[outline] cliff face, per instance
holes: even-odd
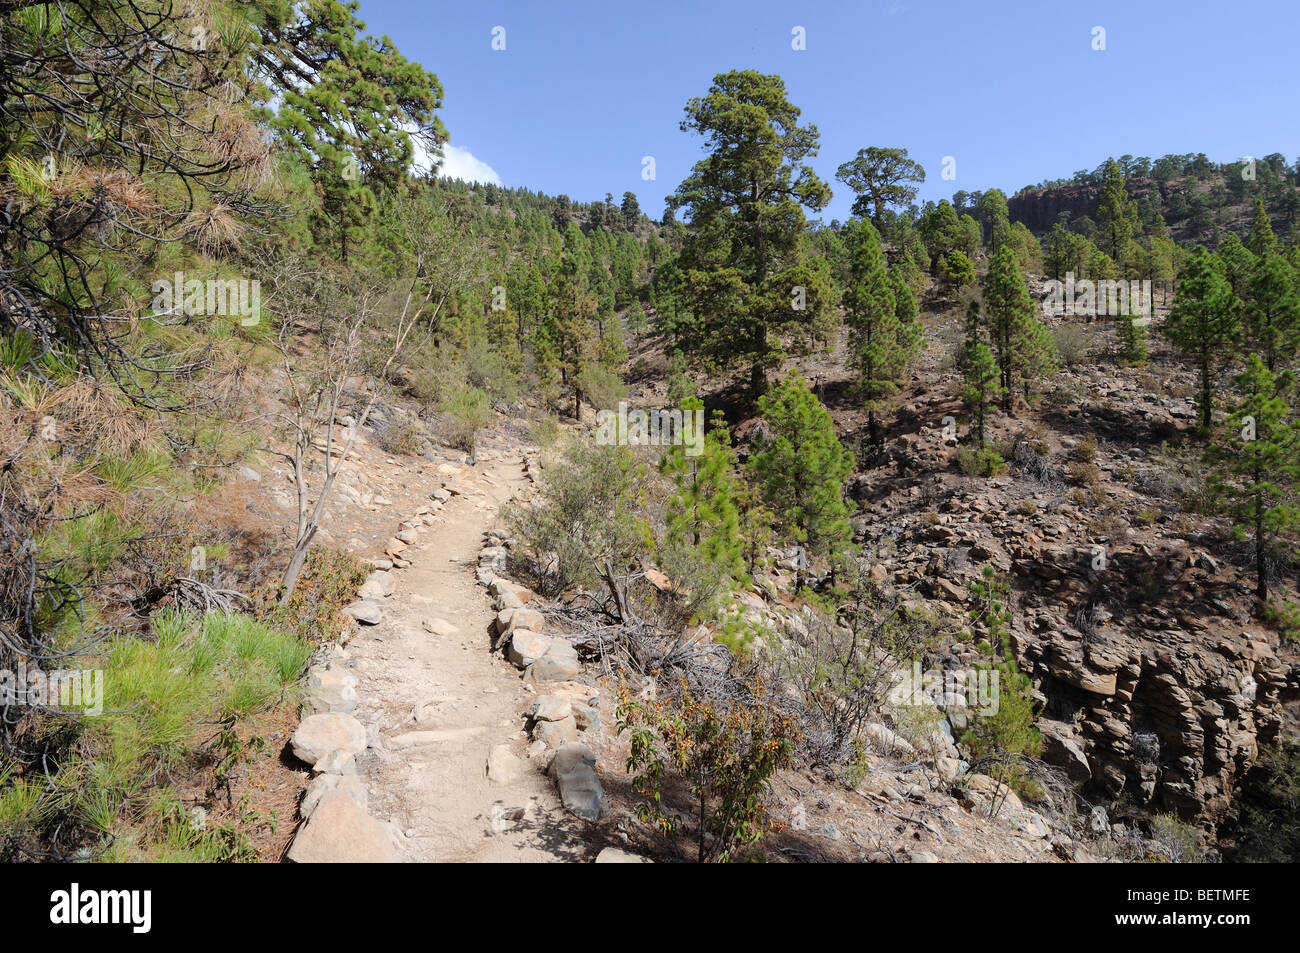
[[[1016,574],[1038,606],[1026,611],[1026,632],[1016,646],[1019,658],[1049,700],[1042,727],[1048,742],[1045,756],[1100,793],[1185,817],[1221,822],[1231,810],[1233,793],[1260,744],[1274,740],[1282,723],[1282,697],[1296,674],[1265,635],[1233,601],[1237,587],[1214,559],[1180,541],[1163,541],[1114,552],[1106,571],[1090,571],[1086,551],[1063,547],[1037,550],[1030,558],[1016,560]],[[1061,605],[1089,605],[1102,593],[1111,609],[1092,613],[1084,628],[1060,611]]]
[[[1022,222],[1035,234],[1049,232],[1058,219],[1061,212],[1069,212],[1071,219],[1086,215],[1095,220],[1100,196],[1100,187],[1093,185],[1078,185],[1028,191],[1009,198],[1007,203],[1011,222]]]

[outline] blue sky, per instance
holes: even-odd
[[[952,0],[870,0],[800,3],[757,0],[693,3],[674,0],[432,3],[427,0],[362,0],[361,16],[372,33],[389,35],[403,53],[437,74],[445,87],[444,117],[459,168],[479,167],[481,176],[583,201],[632,190],[653,216],[700,155],[701,139],[678,128],[688,98],[705,94],[715,73],[746,67],[782,75],[791,99],[820,130],[822,147],[813,165],[837,193],[823,218],[846,218],[852,197],[832,176],[862,146],[903,146],[928,170],[921,200],[992,187],[1007,190],[1099,165],[1108,155],[1204,152],[1217,162],[1280,151],[1292,163],[1300,152],[1300,111],[1295,107],[1300,58],[1291,47],[1300,27],[1300,6],[1292,0],[1130,0],[971,2]],[[654,156],[656,180],[642,180],[642,158]],[[505,51],[492,50],[493,27],[505,27]],[[943,157],[954,157],[956,179],[941,179]],[[792,29],[805,29],[806,50],[792,50]],[[1105,51],[1092,50],[1094,26],[1105,28]]]

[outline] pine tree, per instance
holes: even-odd
[[[1006,247],[1011,239],[1011,228],[1009,220],[1009,212],[1005,194],[997,189],[989,189],[981,195],[978,205],[980,220],[983,225],[990,253],[994,254]]]
[[[1059,358],[1054,336],[1046,325],[1034,315],[1030,315],[1024,322],[1020,330],[1016,348],[1013,353],[1013,370],[1018,378],[1024,397],[1029,399],[1034,382],[1042,383],[1059,371]]]
[[[1012,249],[1005,244],[993,254],[983,285],[983,292],[989,336],[1000,371],[1000,388],[1004,401],[1004,408],[1009,410],[1011,396],[1016,390],[1019,377],[1026,395],[1033,380],[1040,379],[1054,372],[1056,360],[1054,344],[1048,331],[1034,313],[1034,305]]]
[[[938,268],[944,256],[961,244],[962,230],[958,215],[948,200],[941,200],[937,205],[927,210],[918,224],[918,232],[928,252],[933,258],[934,268]]]
[[[1117,329],[1122,359],[1131,366],[1142,366],[1147,363],[1149,356],[1148,331],[1144,323],[1139,325],[1132,314],[1123,314],[1117,320]]]
[[[1266,254],[1277,251],[1277,242],[1262,199],[1256,198],[1254,206],[1254,215],[1246,247],[1257,257],[1263,258]]]
[[[742,548],[742,557],[745,570],[752,576],[767,563],[767,548],[774,543],[775,537],[773,527],[776,523],[775,517],[764,503],[761,487],[750,481],[742,481],[737,494],[736,500],[739,511],[739,526]]]
[[[904,371],[909,367],[924,345],[924,329],[919,317],[919,308],[915,296],[908,285],[906,272],[900,268],[890,269],[890,278],[894,296],[897,325],[897,344],[904,356]]]
[[[1287,404],[1296,384],[1290,371],[1274,376],[1257,355],[1251,354],[1245,370],[1234,379],[1238,400],[1225,422],[1224,428],[1210,454],[1217,468],[1210,487],[1225,504],[1238,534],[1253,541],[1257,598],[1267,600],[1269,556],[1277,550],[1278,538],[1300,526],[1300,509],[1296,503],[1300,485],[1300,422]]]
[[[1199,410],[1201,428],[1208,431],[1212,420],[1213,391],[1218,375],[1235,352],[1240,328],[1239,305],[1227,280],[1220,272],[1213,257],[1202,246],[1197,248],[1188,262],[1166,325],[1166,332],[1175,347],[1195,360],[1200,380]]]
[[[630,191],[626,191],[623,196],[620,208],[625,228],[632,229],[640,222],[641,212],[636,195]]]
[[[885,256],[877,232],[868,219],[858,219],[852,224],[849,236],[851,247],[851,266],[850,285],[844,297],[850,334],[851,363],[858,371],[858,380],[868,412],[869,430],[873,443],[878,443],[880,438],[877,415],[884,399],[896,391],[898,378],[908,357],[899,343],[899,326],[894,288],[888,274]]]
[[[1104,166],[1102,187],[1097,215],[1102,228],[1103,248],[1113,260],[1118,261],[1122,258],[1125,248],[1137,233],[1139,226],[1138,222],[1137,205],[1127,194],[1124,176],[1117,163],[1112,159],[1108,159]]]
[[[966,336],[959,358],[959,365],[963,375],[962,399],[974,420],[973,429],[979,449],[984,450],[986,443],[986,422],[989,405],[1002,393],[1001,377],[994,355],[982,338],[979,303],[973,300],[968,305],[966,324]]]
[[[870,216],[876,226],[883,227],[885,211],[890,206],[906,208],[915,200],[917,193],[916,183],[925,182],[925,171],[918,163],[910,159],[906,149],[870,147],[859,151],[854,159],[841,165],[836,171],[836,178],[847,185],[857,195],[851,210],[853,215],[863,218]]]
[[[759,401],[759,410],[770,432],[756,438],[754,451],[747,462],[747,469],[760,489],[763,501],[774,513],[777,525],[814,554],[836,553],[850,542],[849,511],[844,498],[844,482],[852,470],[852,458],[836,436],[831,416],[801,379],[792,376]]]
[[[592,358],[593,344],[599,340],[593,332],[592,323],[597,314],[598,299],[590,290],[587,279],[589,258],[585,250],[585,241],[577,225],[571,222],[566,233],[566,246],[552,284],[551,295],[552,303],[550,319],[547,324],[547,345],[553,350],[550,356],[558,369],[563,387],[573,399],[573,417],[579,418],[583,395],[581,383],[584,369]]]
[[[1067,231],[1059,221],[1054,226],[1047,240],[1047,251],[1045,256],[1044,265],[1047,274],[1059,281],[1064,279],[1067,272],[1081,272],[1079,265],[1079,249],[1083,239],[1079,236]]]
[[[442,105],[443,89],[437,77],[402,56],[387,37],[377,38],[367,32],[355,3],[325,2],[298,4],[280,2],[257,4],[261,42],[255,45],[259,77],[266,80],[278,103],[263,113],[268,124],[278,135],[278,145],[289,150],[310,174],[321,196],[321,209],[337,237],[340,260],[348,261],[349,249],[363,238],[365,223],[378,200],[404,187],[417,141],[436,159],[448,135],[436,112]]]
[[[1234,295],[1238,300],[1238,305],[1246,297],[1249,284],[1258,263],[1256,256],[1243,244],[1235,233],[1229,233],[1220,244],[1215,256],[1220,266],[1220,270],[1228,281]]]
[[[938,272],[938,277],[945,294],[952,298],[967,287],[974,285],[977,279],[974,267],[969,258],[961,250],[953,249],[941,259]]]
[[[1280,366],[1294,358],[1300,348],[1300,297],[1297,293],[1295,273],[1287,261],[1277,252],[1265,247],[1265,252],[1258,262],[1247,288],[1245,306],[1246,328],[1250,337],[1262,354],[1265,365],[1270,372],[1276,372]]]
[[[817,273],[803,262],[804,208],[818,211],[830,201],[830,190],[805,161],[817,152],[819,136],[816,126],[799,124],[800,110],[789,102],[782,78],[747,70],[717,74],[707,96],[689,101],[681,128],[702,134],[710,150],[669,198],[670,209],[689,208],[692,226],[682,247],[683,292],[693,314],[679,326],[678,345],[693,356],[749,366],[750,394],[756,397],[765,390],[767,369],[783,360],[782,338],[810,336],[834,304],[819,294],[830,287],[812,283]]]
[[[738,490],[734,474],[735,460],[725,423],[719,414],[705,431],[702,452],[697,455],[687,454],[685,444],[673,445],[664,456],[660,469],[673,483],[674,488],[666,503],[665,545],[670,548],[690,549],[711,577],[728,590],[746,575],[736,498]],[[683,411],[692,412],[704,406],[697,398],[682,403]]]

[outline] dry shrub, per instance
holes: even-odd
[[[205,210],[196,209],[187,216],[183,225],[183,234],[203,254],[214,257],[232,252],[245,227],[235,218],[228,207],[221,203],[215,203]]]
[[[271,175],[274,166],[269,145],[261,130],[246,116],[234,110],[222,110],[213,121],[213,130],[206,143],[210,154],[218,162],[240,170],[240,176],[246,184],[252,185],[264,183]]]
[[[422,424],[406,415],[394,413],[381,422],[374,421],[374,429],[380,446],[387,454],[415,456],[419,454],[421,446],[428,438],[427,432]]]

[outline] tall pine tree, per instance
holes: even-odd
[[[1055,348],[1050,334],[1035,313],[1035,308],[1013,250],[1005,244],[994,253],[983,283],[983,294],[987,326],[992,347],[1000,372],[999,388],[1003,396],[1005,408],[1009,410],[1011,397],[1020,384],[1027,395],[1032,380],[1041,379],[1055,370]]]
[[[1246,327],[1250,337],[1261,353],[1266,367],[1271,372],[1277,371],[1279,367],[1294,358],[1300,347],[1300,297],[1297,293],[1295,272],[1281,254],[1265,245],[1264,251],[1255,267],[1246,291],[1245,309]]]
[[[1239,536],[1252,540],[1257,598],[1267,600],[1270,556],[1276,551],[1279,537],[1300,527],[1300,507],[1296,506],[1300,487],[1300,424],[1287,402],[1294,389],[1294,377],[1288,372],[1273,376],[1258,356],[1251,354],[1245,370],[1235,378],[1237,400],[1211,453],[1216,469],[1210,487],[1225,504]]]
[[[683,290],[692,310],[691,321],[680,323],[678,344],[688,353],[724,363],[739,362],[749,366],[751,395],[765,391],[767,369],[781,363],[785,338],[811,335],[830,308],[829,286],[818,281],[803,259],[804,208],[819,211],[830,201],[830,190],[805,161],[816,155],[819,141],[816,126],[799,124],[800,110],[789,102],[781,77],[746,70],[717,74],[707,96],[689,101],[681,129],[701,134],[709,151],[669,199],[669,209],[689,209],[692,225],[682,250]]]
[[[972,428],[980,451],[986,447],[986,422],[989,405],[1002,393],[1001,377],[994,355],[983,339],[979,303],[973,300],[968,305],[966,321],[966,337],[959,356],[959,367],[963,375],[962,400],[972,416]]]
[[[1195,361],[1200,381],[1198,406],[1200,427],[1207,431],[1211,425],[1214,387],[1223,368],[1235,353],[1240,328],[1239,303],[1213,256],[1203,247],[1198,247],[1188,262],[1166,325],[1166,332],[1175,347]]]
[[[885,255],[876,230],[868,219],[856,219],[850,227],[851,264],[849,286],[844,297],[850,334],[851,362],[858,372],[858,383],[868,411],[869,430],[873,444],[880,443],[878,415],[884,399],[896,391],[898,378],[907,361],[907,353],[901,345],[895,288],[889,277]]]
[[[834,553],[844,548],[850,541],[849,510],[844,498],[844,482],[852,470],[852,457],[837,438],[830,415],[801,379],[792,376],[758,402],[769,433],[756,438],[754,451],[747,462],[747,469],[760,489],[763,501],[776,516],[779,526],[814,554]]]

